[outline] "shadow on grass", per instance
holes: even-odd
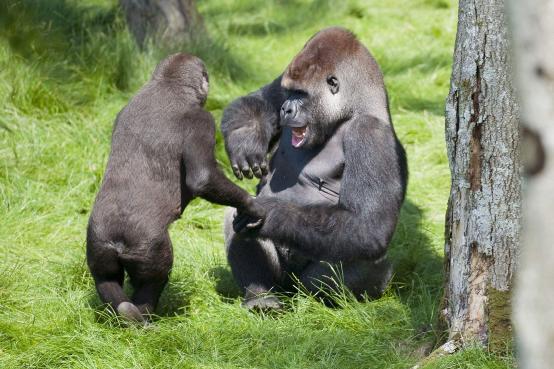
[[[113,32],[117,29],[112,26],[116,23],[117,15],[117,7],[83,6],[70,4],[65,0],[51,0],[47,1],[27,0],[4,0],[0,6],[0,27],[3,37],[8,41],[11,48],[25,58],[41,57],[46,56],[50,59],[60,59],[66,56],[67,46],[81,45],[87,42],[90,36],[96,32],[107,31]]]
[[[40,1],[36,0],[7,0],[0,3],[0,39],[5,39],[11,50],[29,63],[34,65],[45,80],[53,80],[62,83],[87,80],[106,81],[120,90],[125,91],[135,87],[133,69],[138,67],[137,58],[143,56],[127,31],[122,11],[116,3],[109,6],[83,5],[65,0]],[[246,73],[247,61],[239,58],[229,52],[225,43],[202,34],[196,41],[162,49],[153,46],[148,51],[157,62],[171,52],[183,51],[195,54],[204,59],[210,70],[214,70],[236,81],[251,77],[251,73]]]
[[[422,228],[423,213],[421,209],[410,200],[408,198],[404,203],[398,225],[390,247],[389,254],[390,258],[394,265],[395,275],[392,283],[409,284],[413,281],[414,274],[423,280],[421,282],[431,285],[441,280],[442,268],[442,257],[436,253],[432,246],[430,239]]]
[[[211,278],[215,280],[215,289],[218,294],[228,301],[238,298],[242,295],[239,287],[235,281],[229,266],[218,266],[210,269],[210,274]]]
[[[423,227],[423,213],[421,209],[407,198],[403,206],[400,220],[390,247],[389,255],[394,267],[394,274],[391,284],[391,288],[404,304],[410,309],[412,324],[417,337],[431,339],[435,345],[440,339],[442,333],[436,325],[438,321],[437,312],[439,307],[443,284],[443,259],[433,247],[430,238]]]

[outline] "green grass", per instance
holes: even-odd
[[[396,275],[384,298],[368,302],[354,302],[346,296],[337,296],[340,308],[327,308],[302,293],[287,300],[287,312],[276,316],[257,315],[243,310],[224,255],[222,243],[222,208],[196,199],[171,229],[175,252],[175,266],[161,302],[155,324],[150,329],[126,328],[101,308],[85,263],[84,238],[88,213],[100,183],[109,150],[111,127],[116,114],[148,77],[163,51],[139,52],[130,38],[115,0],[4,0],[0,5],[0,368],[409,368],[421,359],[443,334],[436,326],[442,282],[442,258],[444,215],[450,179],[443,137],[443,103],[448,90],[451,58],[455,34],[456,6],[447,0],[301,1],[210,0],[198,2],[212,42],[179,48],[204,58],[213,82],[207,106],[218,121],[226,104],[276,77],[314,32],[328,25],[343,25],[354,31],[382,65],[391,99],[392,119],[409,155],[410,175],[408,195],[390,252]],[[515,365],[513,356],[496,357],[480,349],[471,349],[425,366],[429,368],[508,368]],[[227,174],[231,173],[218,135],[217,157]],[[241,182],[250,191],[255,181]]]

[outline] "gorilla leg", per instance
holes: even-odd
[[[164,288],[168,281],[168,276],[167,278],[153,281],[145,281],[138,278],[132,282],[135,290],[133,294],[132,300],[142,314],[152,314],[155,310],[160,296]],[[169,271],[165,274],[168,275]]]
[[[377,261],[370,261],[364,260],[335,264],[331,264],[323,262],[313,262],[303,271],[299,277],[300,281],[308,291],[316,295],[322,291],[339,291],[341,282],[358,298],[365,294],[371,297],[377,297],[381,296],[388,284],[392,275],[392,267],[390,263],[385,257]]]
[[[124,269],[119,260],[119,253],[113,243],[94,240],[87,241],[87,258],[90,270],[95,282],[96,288],[101,299],[105,303],[107,303],[125,319],[131,321],[143,321],[142,316],[136,306],[132,304],[122,288],[124,280]]]
[[[154,312],[160,296],[164,288],[167,283],[173,260],[172,245],[168,234],[166,233],[147,242],[142,241],[144,246],[139,248],[141,256],[129,255],[125,256],[124,266],[129,275],[131,283],[134,289],[132,301],[139,310],[141,314],[150,314]]]
[[[224,231],[226,251],[229,263],[235,280],[238,284],[244,294],[244,306],[249,308],[264,309],[277,309],[281,307],[281,302],[274,296],[268,294],[277,286],[282,278],[283,272],[277,251],[273,243],[268,240],[263,240],[246,237],[237,234],[233,231],[232,224],[233,218],[235,213],[234,209],[227,209],[225,214]]]

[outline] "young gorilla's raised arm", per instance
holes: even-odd
[[[266,174],[268,169],[266,158],[270,145],[280,132],[279,121],[279,111],[285,99],[281,85],[281,76],[255,92],[237,99],[230,104],[224,111],[221,126],[226,148],[232,167],[233,171],[237,178],[242,179],[243,177],[252,178],[252,174],[259,178]]]
[[[194,131],[194,135],[195,139],[188,142],[184,148],[183,157],[183,161],[185,168],[185,179],[187,187],[191,190],[193,196],[202,198],[208,201],[222,205],[231,206],[247,213],[252,216],[262,218],[265,211],[253,202],[253,198],[245,191],[230,181],[222,172],[219,168],[214,155],[215,139],[215,123],[211,115],[204,111],[198,111],[192,120],[195,123],[189,128]]]
[[[373,117],[364,116],[358,118],[346,132],[344,140],[345,165],[338,206],[331,208],[327,206],[303,206],[270,198],[259,198],[255,200],[269,211],[258,235],[288,244],[316,260],[341,261],[363,258],[373,259],[381,256],[386,250],[395,228],[400,207],[404,197],[403,169],[399,165],[398,155],[404,155],[403,149],[399,148],[391,126]]]

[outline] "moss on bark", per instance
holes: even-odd
[[[489,350],[496,353],[504,353],[509,350],[512,342],[511,306],[511,292],[498,290],[489,285],[487,293],[489,301],[488,308],[488,342]]]

